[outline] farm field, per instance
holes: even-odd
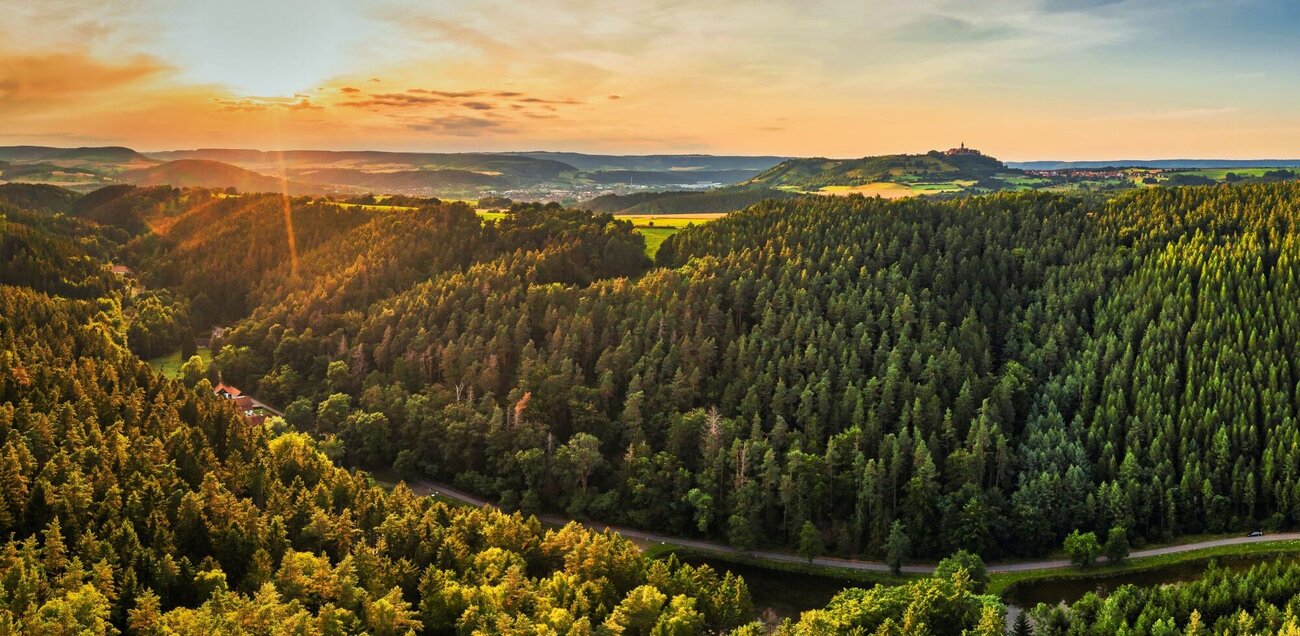
[[[955,180],[953,181],[931,182],[918,182],[909,184],[910,188],[920,194],[952,192],[960,191],[974,185],[977,181],[969,180]]]
[[[410,206],[387,205],[381,204],[370,204],[339,202],[333,204],[346,209],[360,209],[370,211],[385,211],[408,210],[414,210],[418,208]]]
[[[818,194],[836,196],[847,196],[855,194],[860,194],[868,197],[879,196],[886,199],[904,198],[916,195],[917,191],[906,185],[889,182],[875,182],[857,186],[826,186],[814,192]]]
[[[1229,173],[1242,177],[1263,177],[1265,173],[1288,169],[1284,168],[1207,168],[1205,169],[1198,169],[1180,170],[1176,173],[1203,177],[1220,181],[1224,181]]]
[[[683,228],[693,225],[697,225],[721,218],[727,213],[699,213],[697,214],[663,215],[615,215],[616,219],[631,221],[637,228],[648,227],[662,227]]]

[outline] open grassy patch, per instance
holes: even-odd
[[[166,377],[172,379],[176,379],[180,377],[180,368],[187,361],[181,358],[181,352],[178,350],[167,355],[151,359],[147,361],[153,368]],[[197,349],[196,355],[200,356],[205,362],[210,363],[212,359],[211,353],[207,347]]]
[[[476,209],[475,211],[478,216],[485,220],[499,220],[506,217],[507,212],[499,210]]]
[[[653,260],[663,242],[669,237],[678,232],[681,228],[671,227],[656,227],[654,228],[637,228],[635,231],[641,234],[645,237],[646,254]]]

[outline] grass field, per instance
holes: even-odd
[[[663,215],[615,215],[615,218],[632,222],[636,231],[645,237],[647,255],[653,259],[664,240],[684,228],[705,223],[723,217],[726,213],[699,213],[695,214]],[[485,220],[498,220],[505,217],[508,213],[503,211],[477,209],[476,213]]]
[[[699,213],[697,214],[665,215],[616,215],[617,219],[633,222],[636,232],[640,233],[645,237],[646,245],[646,254],[653,259],[657,253],[663,241],[684,228],[705,223],[723,217],[726,213]]]
[[[163,375],[168,378],[175,379],[180,377],[180,369],[186,360],[181,360],[181,352],[178,350],[170,354],[149,360],[148,363]],[[196,353],[206,362],[210,363],[212,358],[211,353],[207,348],[199,348]]]
[[[1289,170],[1286,168],[1213,168],[1209,169],[1179,170],[1176,174],[1185,174],[1204,177],[1220,181],[1225,181],[1227,173],[1232,173],[1244,177],[1258,177],[1262,176],[1267,172],[1281,170]]]
[[[909,185],[915,192],[927,194],[950,192],[957,192],[962,190],[975,184],[975,181],[963,180],[957,181],[935,182],[920,182]]]
[[[646,254],[652,259],[655,257],[661,245],[666,239],[679,231],[679,228],[669,227],[658,227],[654,228],[639,228],[635,230],[645,237]]]
[[[507,213],[503,211],[498,210],[476,209],[475,211],[478,216],[486,220],[499,220],[506,217]]]

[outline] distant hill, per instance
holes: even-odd
[[[19,183],[0,184],[0,206],[7,204],[17,208],[43,212],[66,212],[70,210],[73,204],[81,195],[70,190],[51,185]]]
[[[515,155],[484,153],[425,153],[366,151],[323,151],[311,150],[267,151],[240,149],[198,149],[149,153],[152,157],[165,160],[200,159],[220,161],[245,167],[262,166],[282,166],[293,169],[336,167],[340,168],[433,169],[451,169],[498,174],[539,181],[556,178],[565,173],[577,172],[578,168],[563,162]]]
[[[1042,161],[1008,162],[1006,166],[1017,169],[1030,170],[1098,169],[1103,168],[1133,167],[1171,169],[1242,168],[1252,167],[1259,168],[1281,168],[1300,167],[1300,159],[1267,159],[1245,160],[1201,159],[1135,160],[1130,159],[1118,160],[1090,161]]]
[[[323,169],[294,172],[294,178],[303,181],[323,184],[342,185],[383,193],[404,192],[416,192],[426,190],[442,190],[504,185],[509,181],[505,177],[458,169],[412,170],[389,172],[373,172],[344,168],[327,168]]]
[[[774,156],[721,156],[697,154],[671,155],[605,155],[563,152],[532,151],[501,154],[559,161],[585,171],[633,170],[638,171],[744,170],[763,171],[776,165],[789,158]]]
[[[732,169],[728,170],[663,170],[659,171],[637,170],[604,170],[586,173],[582,176],[593,182],[603,184],[616,184],[666,186],[688,186],[702,183],[707,184],[713,183],[728,185],[748,180],[759,174],[760,170],[744,169]]]
[[[12,163],[0,164],[0,180],[10,181],[29,180],[51,180],[56,178],[96,180],[103,178],[103,175],[93,170],[79,167],[66,167],[42,161],[33,163]]]
[[[626,214],[645,214],[660,215],[726,212],[736,211],[765,200],[782,200],[799,196],[790,192],[761,188],[739,188],[733,187],[702,191],[680,191],[636,193],[627,195],[604,195],[583,203],[580,207],[598,212]]]
[[[877,156],[843,160],[819,158],[788,160],[756,176],[749,184],[767,187],[781,187],[813,190],[829,186],[855,186],[896,180],[900,177],[911,177],[927,179],[982,179],[1007,168],[997,159],[973,152],[953,155],[931,150],[928,154],[912,155],[905,154]]]
[[[112,146],[104,147],[61,148],[38,146],[9,146],[0,148],[0,160],[17,161],[78,161],[96,163],[128,163],[136,161],[150,161],[147,157],[129,148]]]
[[[118,176],[119,180],[133,185],[142,186],[168,185],[176,187],[194,186],[212,188],[234,187],[241,192],[279,192],[285,187],[280,179],[268,176],[218,161],[189,159],[168,162],[147,168],[126,171]],[[290,189],[294,193],[309,189],[293,183]]]

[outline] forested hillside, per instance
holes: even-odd
[[[690,634],[730,629],[750,620],[750,601],[743,580],[671,561],[647,561],[629,541],[571,525],[546,531],[534,520],[489,509],[457,508],[414,496],[402,486],[390,493],[368,484],[366,476],[337,468],[310,436],[251,424],[202,380],[196,388],[164,379],[126,350],[125,284],[111,275],[82,282],[82,262],[104,271],[98,256],[83,249],[82,224],[19,223],[11,219],[0,222],[5,248],[0,297],[0,634],[390,634],[513,633]]]
[[[808,199],[764,204],[669,239],[653,269],[632,257],[636,236],[607,217],[529,207],[492,224],[446,209],[418,231],[419,216],[365,212],[369,225],[353,225],[346,211],[326,230],[298,221],[299,279],[281,255],[275,270],[250,269],[247,290],[213,302],[252,312],[229,332],[216,360],[227,377],[285,408],[296,427],[342,440],[349,461],[442,478],[528,511],[551,510],[673,532],[724,538],[739,546],[792,544],[809,521],[836,553],[880,556],[893,526],[910,537],[914,556],[940,556],[962,547],[990,557],[1044,553],[1072,530],[1122,528],[1138,543],[1194,533],[1296,525],[1296,373],[1286,352],[1296,350],[1295,224],[1300,188],[1279,184],[1225,188],[1152,189],[1107,200],[1044,194],[1006,195],[946,202]],[[207,234],[178,234],[179,221],[156,255],[141,258],[161,285],[202,269]],[[248,215],[248,236],[283,242],[282,215]]]
[[[728,212],[742,209],[763,201],[794,198],[794,193],[764,188],[747,188],[734,187],[707,191],[646,192],[623,195],[612,194],[599,196],[584,203],[580,206],[598,212],[629,214],[648,214],[653,215]]]
[[[307,633],[501,632],[690,633],[741,626],[753,616],[743,582],[672,562],[648,562],[623,540],[571,527],[547,532],[527,517],[448,507],[398,489],[389,495],[330,460],[452,481],[526,513],[546,510],[752,546],[823,544],[841,555],[939,557],[964,548],[993,558],[1046,553],[1073,529],[1124,533],[1137,544],[1197,533],[1297,526],[1297,402],[1297,185],[1138,190],[1109,199],[1026,193],[948,201],[803,198],[763,204],[668,239],[652,265],[630,225],[604,214],[520,204],[488,222],[464,205],[435,203],[413,211],[167,188],[116,188],[73,201],[68,214],[0,209],[0,443],[0,532],[13,535],[0,559],[0,630],[34,633],[74,630],[193,633],[276,623]],[[1177,590],[1153,590],[1033,612],[1041,634],[1128,622],[1134,633],[1163,633],[1196,619],[1216,631],[1282,630],[1294,592],[1288,566],[1269,566],[1227,596],[1222,574]],[[1002,609],[960,574],[843,595],[779,629],[789,634],[915,629],[998,634]],[[199,379],[197,390],[161,378],[135,359],[215,323],[230,327],[216,347],[214,374],[285,410],[287,421],[252,427]],[[118,258],[135,268],[126,279],[105,269]]]
[[[748,184],[772,188],[786,187],[813,190],[827,186],[853,186],[882,181],[889,181],[901,175],[930,179],[979,179],[987,177],[1005,169],[1002,163],[994,158],[978,154],[947,155],[936,150],[925,154],[909,155],[887,155],[848,159],[804,158],[787,160],[755,176]]]

